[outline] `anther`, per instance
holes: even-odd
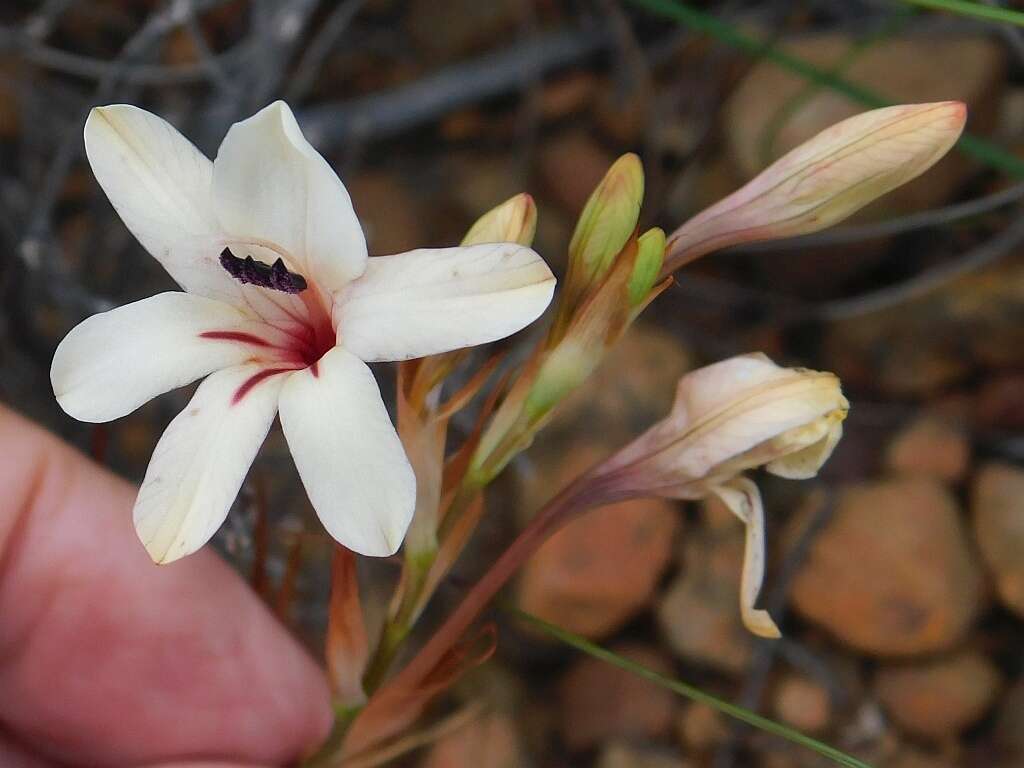
[[[293,294],[299,293],[307,289],[308,285],[306,280],[302,275],[289,271],[280,257],[271,266],[256,260],[250,255],[243,259],[235,256],[226,246],[219,256],[220,264],[230,275],[244,284],[249,284]]]

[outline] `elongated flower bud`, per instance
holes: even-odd
[[[737,244],[790,237],[815,232],[838,223],[877,198],[915,178],[937,162],[957,142],[966,121],[966,106],[959,101],[893,106],[856,115],[825,130],[780,158],[741,189],[687,221],[669,237],[666,273],[706,253]]]
[[[620,157],[609,169],[588,200],[578,220],[569,248],[569,264],[563,291],[562,304],[569,308],[575,307],[604,276],[636,230],[644,189],[644,177],[642,165],[637,155],[629,153]]]

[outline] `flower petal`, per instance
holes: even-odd
[[[157,395],[188,383],[217,369],[241,363],[252,357],[253,347],[228,341],[201,338],[200,334],[211,331],[237,332],[257,335],[265,330],[264,326],[250,320],[236,308],[214,300],[178,292],[167,292],[93,316],[73,328],[57,347],[51,367],[51,381],[57,401],[68,414],[81,421],[104,422],[124,416]]]
[[[220,147],[213,167],[213,185],[216,216],[223,228],[238,239],[253,238],[285,251],[285,260],[329,291],[336,291],[364,272],[367,258],[365,239],[345,187],[328,164],[306,140],[287,105],[279,100],[249,118],[232,126]]]
[[[725,485],[716,487],[712,490],[746,526],[745,552],[742,572],[740,601],[743,623],[750,631],[759,636],[769,638],[781,638],[781,633],[767,611],[754,608],[765,576],[765,531],[763,506],[757,486],[749,478],[739,477]]]
[[[212,163],[171,125],[155,115],[131,105],[118,104],[92,109],[86,122],[84,133],[86,154],[96,178],[128,229],[185,290],[203,295],[219,295],[233,291],[233,280],[217,263],[219,226],[211,203]]]
[[[814,477],[831,455],[843,434],[842,420],[836,416],[822,417],[806,429],[817,428],[824,433],[821,438],[792,453],[786,453],[765,465],[766,471],[777,476],[790,479],[809,479]]]
[[[365,361],[403,360],[430,355],[497,340],[518,331],[541,315],[552,298],[555,280],[546,263],[531,249],[512,243],[493,243],[464,247],[418,250],[396,255],[370,258],[366,273],[349,287],[335,318],[341,345]]]
[[[275,417],[279,393],[287,375],[264,375],[268,369],[258,364],[250,364],[216,372],[201,384],[187,406],[170,424],[156,446],[136,501],[132,517],[140,539],[155,562],[168,563],[194,552],[209,540],[224,520]]]
[[[382,400],[372,373],[358,358],[341,348],[333,348],[312,368],[293,374],[282,389],[280,401],[280,420],[296,465],[313,506],[328,532],[345,547],[366,556],[388,556],[398,550],[413,515],[416,483],[414,475]]]

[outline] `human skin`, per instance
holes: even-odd
[[[210,548],[170,565],[154,566],[134,533],[131,517],[135,488],[23,418],[0,406],[0,733],[0,765],[13,768],[64,765],[113,766],[173,766],[284,765],[300,758],[326,736],[332,718],[323,672],[240,579]]]

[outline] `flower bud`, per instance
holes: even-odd
[[[520,193],[494,208],[477,220],[468,231],[461,244],[465,246],[491,242],[513,242],[528,246],[532,244],[536,230],[537,210],[532,196],[526,193]]]
[[[709,252],[738,244],[790,237],[815,232],[838,223],[877,198],[915,178],[937,162],[957,141],[965,125],[966,109],[963,103],[952,101],[926,104],[893,106],[866,112],[835,124],[783,156],[739,190],[686,222],[670,236],[666,261],[667,273]]]
[[[603,484],[609,493],[621,497],[651,495],[694,500],[717,494],[746,525],[747,541],[740,602],[745,622],[751,630],[764,636],[778,636],[778,630],[766,613],[753,608],[764,574],[764,531],[761,499],[753,483],[740,475],[745,470],[761,466],[778,475],[790,478],[811,478],[830,455],[842,433],[842,423],[849,406],[834,374],[801,369],[782,368],[760,353],[732,358],[686,374],[678,385],[675,403],[668,416],[594,470],[590,476]]]
[[[630,307],[635,307],[645,304],[661,271],[665,254],[666,238],[664,231],[659,228],[652,228],[639,237],[637,241],[638,252],[634,266],[628,282],[628,295]]]
[[[569,246],[569,266],[564,288],[564,301],[570,306],[575,306],[588,289],[603,277],[616,257],[623,249],[636,229],[644,188],[643,167],[636,154],[628,153],[619,158],[610,168],[588,200],[581,214]]]

